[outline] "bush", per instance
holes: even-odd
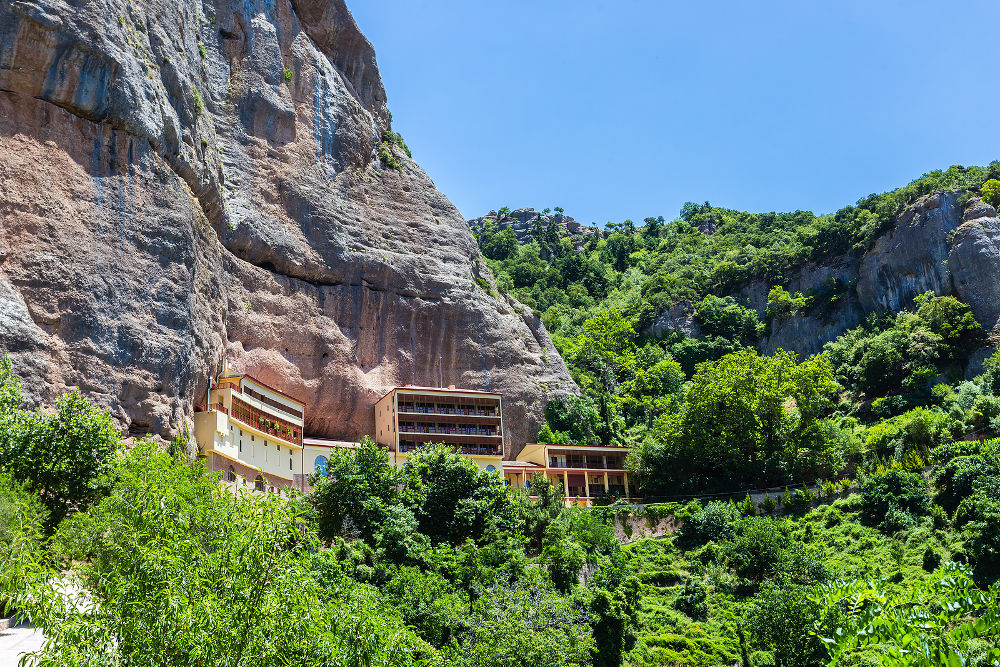
[[[927,513],[930,503],[930,498],[926,480],[920,474],[893,469],[870,478],[863,483],[860,490],[861,506],[861,519],[870,525],[878,526],[888,532],[912,525],[916,518]]]
[[[29,490],[38,493],[49,512],[49,527],[54,526],[73,510],[81,510],[101,495],[100,480],[109,469],[113,454],[121,447],[121,435],[109,412],[101,409],[90,399],[83,396],[75,389],[56,400],[57,414],[47,414],[41,411],[29,412],[19,408],[22,398],[19,382],[12,374],[10,359],[2,357],[0,364],[0,472],[7,472],[16,480],[25,484]]]
[[[775,573],[788,545],[788,538],[781,534],[776,522],[768,517],[749,517],[739,522],[739,534],[735,537],[727,550],[728,561],[738,576],[758,582]]]
[[[706,543],[710,541],[724,541],[732,538],[735,534],[735,526],[741,515],[731,503],[718,501],[712,501],[688,518],[679,532],[679,537],[687,544],[694,546]]]
[[[983,200],[993,206],[1000,206],[1000,180],[994,179],[989,179],[982,185],[980,193]]]
[[[683,591],[674,602],[674,607],[694,620],[704,621],[707,617],[707,592],[705,586],[697,579],[689,578],[685,584]]]
[[[0,473],[0,618],[7,617],[15,611],[15,602],[23,591],[21,578],[24,574],[21,563],[26,562],[38,563],[43,556],[42,541],[48,513],[37,495],[28,491],[25,484],[16,482],[8,475]]]

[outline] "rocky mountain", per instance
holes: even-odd
[[[30,400],[45,406],[69,386],[80,386],[134,433],[167,433],[187,422],[221,360],[308,401],[307,433],[343,439],[356,438],[373,428],[372,403],[395,384],[450,384],[505,392],[509,441],[520,444],[535,435],[547,397],[577,391],[544,329],[529,310],[480,286],[494,284],[465,221],[424,172],[395,145],[373,48],[359,30],[342,0],[0,0],[0,349],[11,354]]]
[[[862,255],[847,254],[802,266],[790,276],[786,286],[789,292],[825,294],[825,307],[792,313],[772,320],[769,333],[759,346],[768,355],[779,349],[794,350],[805,356],[819,352],[825,343],[858,324],[870,313],[896,312],[908,306],[917,295],[930,291],[937,295],[952,295],[969,304],[976,318],[988,333],[1000,325],[1000,221],[994,208],[974,197],[963,203],[960,191],[932,193],[919,198],[899,214],[890,230],[884,234]],[[653,327],[654,333],[673,328],[697,337],[697,323],[683,307],[674,307],[662,314]],[[764,320],[770,283],[755,281],[741,287],[733,296],[753,307]],[[979,371],[976,365],[969,372]]]
[[[494,224],[501,229],[512,229],[517,237],[519,244],[523,245],[533,241],[535,229],[546,230],[553,221],[559,227],[561,236],[569,237],[579,251],[594,234],[600,231],[596,228],[583,225],[571,217],[559,212],[551,214],[536,211],[534,208],[526,207],[506,212],[502,216],[496,211],[491,211],[484,216],[468,220],[469,227],[475,232],[481,231],[488,222]]]

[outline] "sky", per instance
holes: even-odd
[[[986,164],[1000,157],[997,119],[1000,96],[992,45],[1000,14],[997,0],[943,2],[919,0],[721,2],[662,0],[511,0],[484,2],[461,0],[347,0],[359,26],[374,45],[396,131],[402,134],[418,163],[468,219],[505,206],[560,207],[584,224],[659,216],[675,218],[684,202],[692,201],[749,211],[801,210],[828,214],[869,194],[901,186],[924,173],[954,164]]]

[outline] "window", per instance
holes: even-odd
[[[239,429],[239,434],[241,438],[243,435],[242,429]]]
[[[495,472],[496,470],[494,466],[492,465],[487,465],[485,469],[488,472]]]
[[[226,480],[229,482],[236,482],[236,475],[233,466],[229,466],[226,476]]]
[[[242,440],[240,440],[239,443],[239,451],[242,452]]]
[[[255,490],[262,492],[264,491],[264,481],[261,475],[257,475],[254,482]]]
[[[251,441],[253,442],[255,441],[255,437],[252,433],[251,435]]]
[[[289,470],[293,470],[293,461],[290,457],[289,462]]]
[[[320,474],[324,476],[328,476],[328,459],[323,456],[317,456],[314,462],[314,470]]]
[[[279,445],[278,443],[277,448],[278,453],[280,453],[280,443]]]

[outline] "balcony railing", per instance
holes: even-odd
[[[493,409],[475,408],[448,408],[440,406],[435,407],[419,406],[408,406],[400,404],[398,408],[399,413],[422,414],[472,416],[477,416],[494,417],[498,416],[497,411]]]
[[[457,452],[466,455],[497,456],[502,456],[502,446],[472,446],[445,442],[444,444],[453,448]],[[399,447],[399,452],[404,453],[412,452],[423,446],[424,443],[400,442]]]
[[[204,404],[195,404],[195,412],[217,411],[228,415],[229,413],[228,409],[222,404],[218,403],[212,403],[207,406]]]
[[[300,446],[302,445],[302,430],[299,426],[256,408],[233,396],[231,417],[269,436]]]
[[[471,429],[439,427],[430,427],[408,426],[400,425],[399,430],[400,433],[441,434],[496,437],[500,434],[496,429]]]
[[[217,389],[221,390],[226,389],[233,389],[237,393],[242,393],[240,385],[240,381],[236,379],[222,379],[218,382]]]
[[[592,470],[624,470],[624,461],[618,461],[609,461],[606,463],[595,463],[578,461],[572,462],[560,462],[556,461],[550,462],[548,468],[565,469]]]

